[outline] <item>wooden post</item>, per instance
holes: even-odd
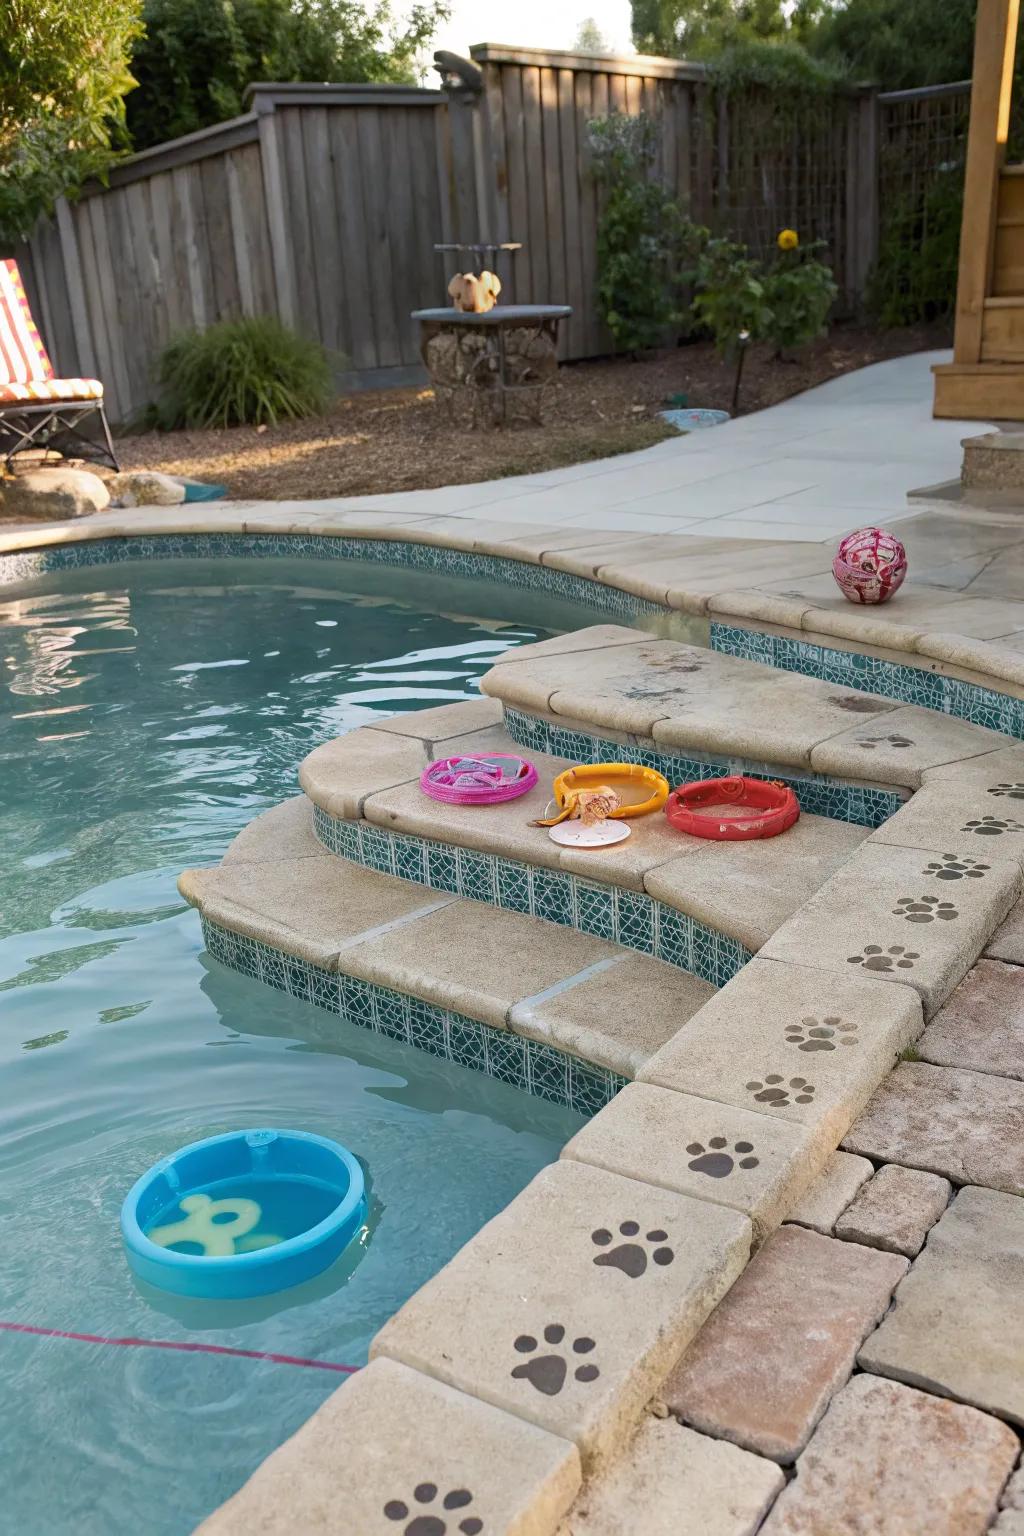
[[[956,364],[977,364],[981,359],[985,299],[988,295],[994,246],[999,179],[1005,156],[1018,16],[1019,0],[978,0],[958,279],[954,350]]]
[[[849,105],[846,204],[846,255],[844,265],[845,287],[855,309],[861,309],[870,272],[877,257],[879,232],[878,167],[879,150],[878,139],[879,114],[877,92],[873,89],[856,97]]]
[[[272,100],[257,95],[256,104],[263,184],[267,213],[278,315],[283,324],[293,327],[297,324],[298,308],[291,240],[284,192],[282,158],[279,129]]]

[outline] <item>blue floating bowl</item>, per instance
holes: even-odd
[[[343,1146],[325,1138],[297,1131],[257,1129],[234,1132],[193,1143],[154,1165],[130,1190],[121,1209],[121,1230],[129,1266],[137,1277],[164,1291],[183,1296],[220,1300],[262,1296],[306,1282],[329,1267],[358,1233],[366,1218],[365,1183],[361,1165]],[[148,1233],[190,1220],[180,1202],[198,1196],[200,1215],[190,1219],[218,1236],[213,1246],[234,1250],[236,1239],[222,1235],[240,1230],[239,1250],[210,1254],[210,1242],[192,1241],[189,1229],[172,1246],[152,1240]],[[250,1202],[259,1210],[259,1225],[253,1225]],[[208,1201],[223,1202],[227,1210],[206,1205]]]
[[[730,413],[723,410],[708,408],[675,408],[659,412],[660,417],[678,429],[684,431],[697,430],[723,424],[730,420]]]

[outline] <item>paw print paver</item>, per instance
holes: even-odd
[[[550,1397],[557,1396],[565,1385],[570,1372],[577,1383],[588,1384],[600,1376],[600,1367],[591,1360],[573,1365],[576,1358],[588,1356],[595,1348],[595,1340],[584,1334],[567,1340],[565,1327],[560,1322],[544,1326],[541,1343],[535,1335],[521,1334],[514,1341],[515,1352],[526,1357],[509,1372],[513,1379],[526,1381],[536,1390]]]
[[[817,1161],[821,1137],[810,1127],[781,1116],[740,1108],[638,1082],[628,1085],[570,1141],[562,1156],[590,1162],[610,1171],[728,1205],[749,1214],[757,1231],[767,1230],[779,1218],[792,1187],[803,1180],[810,1161]]]
[[[343,1391],[335,1392],[203,1527],[212,1536],[255,1530],[296,1533],[333,1530],[365,1536],[499,1536],[503,1531],[553,1530],[580,1488],[580,1452],[566,1440],[390,1358],[378,1358],[349,1379]],[[339,1493],[339,1448],[351,1448],[354,1471]]]
[[[637,1080],[730,1105],[766,1120],[806,1126],[813,1136],[823,1138],[833,1130],[837,1141],[898,1055],[920,1034],[923,1024],[920,999],[912,987],[882,986],[844,962],[843,974],[825,977],[819,968],[754,958],[643,1066]],[[762,1158],[761,1137],[750,1130],[739,1138],[754,1145],[753,1157]],[[705,1180],[705,1188],[732,1189],[740,1174],[724,1180]],[[707,1127],[708,1135],[731,1135],[732,1126]],[[703,1129],[686,1138],[709,1147]],[[758,1178],[760,1168],[741,1178]]]
[[[959,910],[953,902],[929,895],[916,897],[906,896],[899,897],[892,914],[913,923],[929,923],[935,921],[954,921],[960,916]]]
[[[662,1229],[649,1230],[641,1237],[641,1227],[636,1221],[628,1220],[619,1225],[618,1234],[623,1240],[610,1247],[615,1240],[612,1233],[606,1228],[597,1229],[591,1235],[591,1241],[604,1251],[594,1256],[593,1263],[598,1266],[617,1269],[632,1279],[638,1279],[647,1272],[648,1260],[663,1267],[672,1263],[675,1257],[673,1248],[665,1246],[668,1234]]]
[[[950,886],[936,878],[934,888],[921,876],[926,864],[962,862],[962,843],[947,840],[945,828],[931,828],[929,846],[896,845],[885,840],[902,810],[861,847],[794,917],[775,933],[759,954],[831,973],[857,974],[875,985],[911,987],[921,996],[927,1016],[940,1006],[983,948],[1018,894],[1022,876],[1016,853],[991,846],[1012,839],[975,839],[985,848],[980,877],[963,877]]]
[[[959,856],[951,852],[945,852],[924,866],[922,874],[944,881],[975,880],[984,878],[991,865],[966,856]]]
[[[401,1536],[445,1536],[457,1532],[465,1536],[479,1536],[485,1529],[483,1521],[467,1509],[473,1502],[473,1494],[467,1489],[452,1489],[440,1497],[438,1486],[430,1481],[416,1485],[411,1496],[411,1503],[403,1499],[391,1499],[382,1507],[385,1518],[400,1525]]]
[[[985,837],[1000,837],[1007,833],[1024,833],[1024,824],[1012,818],[984,815],[966,821],[960,829],[963,832]]]
[[[742,1269],[752,1241],[751,1222],[727,1205],[617,1174],[565,1155],[544,1170],[384,1325],[371,1346],[371,1356],[388,1355],[578,1445],[586,1463],[595,1464],[620,1445],[662,1377]],[[452,1485],[474,1489],[488,1536],[493,1518],[482,1502],[486,1482],[471,1480],[468,1472]],[[442,1479],[430,1468],[422,1474],[442,1486]],[[406,1498],[400,1486],[389,1496]]]

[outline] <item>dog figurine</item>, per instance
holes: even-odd
[[[456,310],[463,312],[478,313],[486,313],[494,307],[502,285],[496,274],[485,270],[478,275],[473,273],[457,274],[450,281],[447,290]]]

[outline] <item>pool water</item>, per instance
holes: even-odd
[[[27,1536],[183,1536],[345,1379],[335,1371],[234,1355],[69,1339],[62,1334],[218,1346],[359,1367],[381,1322],[547,1163],[581,1122],[573,1113],[319,1011],[216,965],[203,955],[198,917],[179,898],[174,883],[182,867],[214,862],[254,814],[296,791],[297,764],[318,743],[381,715],[475,696],[478,677],[505,651],[550,632],[500,617],[503,603],[528,611],[522,594],[459,591],[428,578],[299,561],[167,561],[66,572],[0,591],[0,1459],[4,1472],[2,1528]],[[195,1303],[148,1290],[130,1276],[121,1248],[117,1217],[125,1192],[152,1163],[187,1143],[234,1129],[270,1123],[340,1139],[365,1165],[368,1202],[367,1227],[328,1273],[293,1291],[245,1303]]]

